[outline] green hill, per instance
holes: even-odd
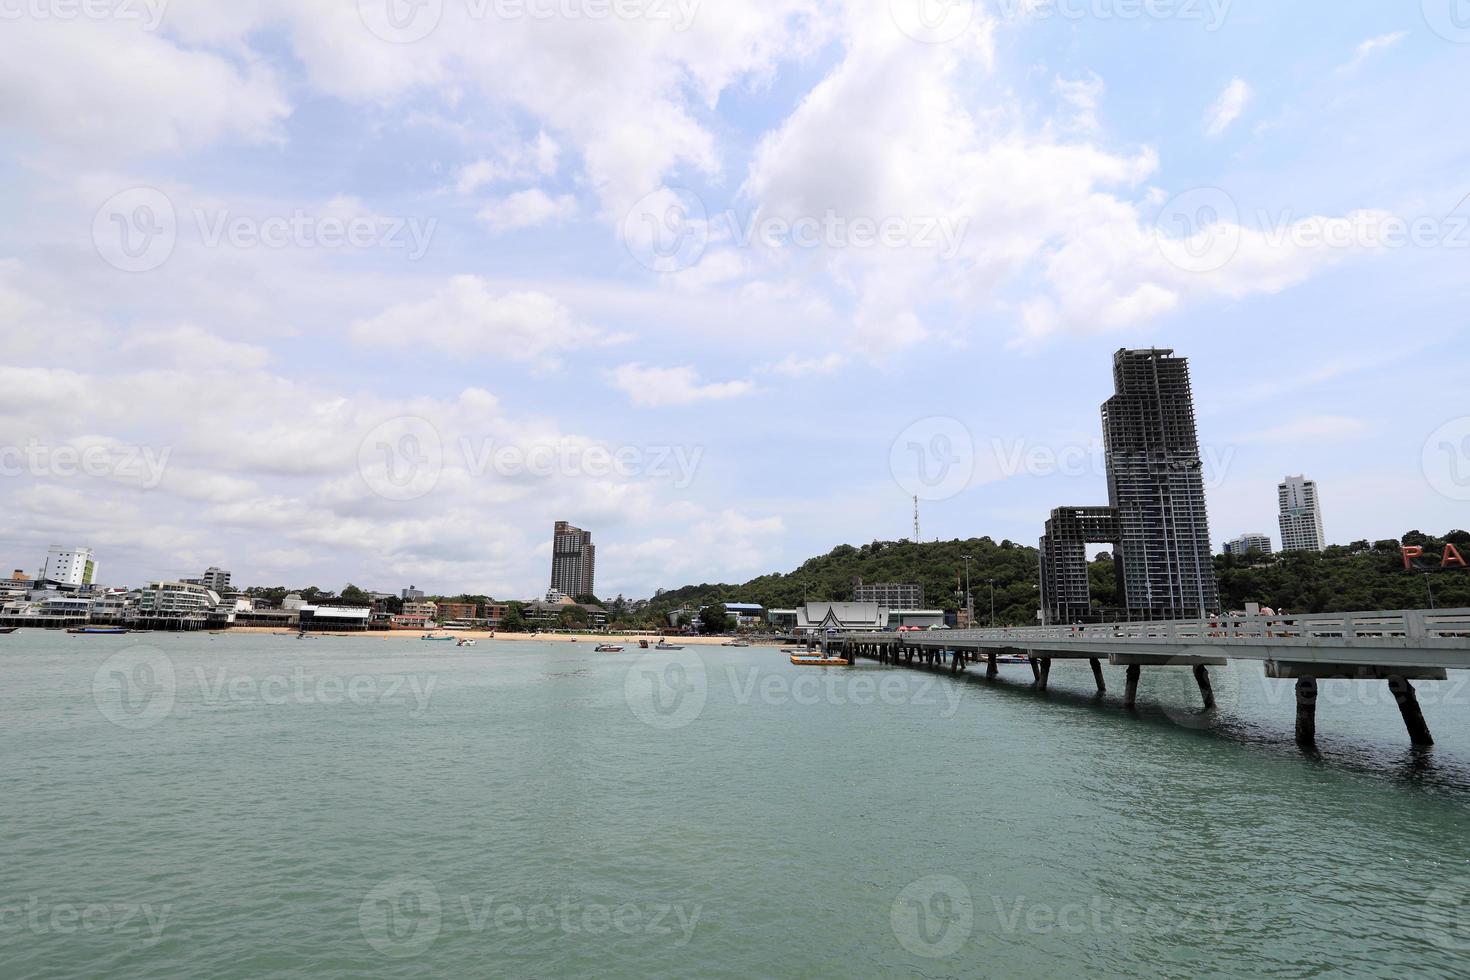
[[[989,621],[990,580],[994,581],[997,625],[1034,625],[1038,606],[1038,551],[1033,548],[985,537],[971,540],[925,543],[876,541],[859,547],[844,544],[788,573],[761,576],[743,584],[700,584],[663,592],[653,600],[645,614],[660,617],[683,605],[698,607],[715,602],[757,603],[765,608],[790,608],[808,601],[845,601],[851,599],[855,581],[921,583],[926,606],[952,612],[963,607],[964,555],[971,555],[970,580],[978,623]],[[1248,601],[1297,613],[1427,608],[1431,587],[1438,608],[1470,607],[1470,569],[1439,569],[1446,543],[1454,545],[1470,560],[1470,532],[1456,530],[1437,538],[1412,530],[1401,542],[1426,548],[1420,571],[1405,572],[1398,541],[1358,542],[1317,553],[1215,558],[1223,602],[1227,609],[1242,609]],[[1111,556],[1104,554],[1090,565],[1094,602],[1100,616],[1108,616],[1115,603],[1116,585]]]

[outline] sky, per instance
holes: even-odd
[[[1470,19],[1459,0],[1282,4],[1273,0],[724,0],[0,0],[0,566],[37,572],[49,545],[92,546],[105,584],[130,585],[228,567],[237,584],[537,596],[548,587],[552,523],[565,519],[595,534],[598,594],[611,597],[787,570],[840,544],[912,537],[916,495],[924,540],[986,535],[1034,544],[1051,507],[1106,502],[1099,419],[1117,348],[1168,347],[1191,360],[1215,541],[1276,528],[1276,483],[1301,472],[1319,481],[1329,539],[1341,543],[1470,525],[1470,375],[1464,311],[1470,288],[1470,137],[1463,91],[1470,69]]]

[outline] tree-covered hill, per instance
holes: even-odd
[[[977,622],[989,621],[990,580],[994,580],[997,623],[1019,625],[1036,623],[1039,563],[1038,551],[1006,540],[998,543],[987,537],[962,541],[919,543],[904,541],[839,546],[826,555],[811,559],[790,573],[765,575],[740,585],[704,584],[663,592],[651,602],[652,611],[661,614],[684,605],[699,607],[711,602],[757,603],[767,609],[796,607],[806,601],[850,601],[856,578],[868,583],[902,582],[923,584],[926,607],[954,611],[963,607],[964,555],[970,555],[970,584],[974,594]]]
[[[644,613],[660,617],[678,607],[734,602],[758,603],[766,609],[795,607],[806,601],[846,601],[852,598],[854,582],[918,582],[924,586],[926,606],[952,611],[963,607],[964,555],[971,555],[970,580],[978,623],[989,621],[990,580],[994,579],[997,625],[1033,625],[1038,607],[1038,556],[1037,549],[988,538],[932,543],[876,542],[858,547],[844,544],[788,573],[765,575],[742,584],[703,584],[662,592]],[[1431,589],[1438,608],[1470,607],[1470,569],[1440,569],[1446,544],[1454,545],[1470,560],[1470,532],[1456,530],[1437,538],[1412,530],[1401,541],[1357,542],[1315,553],[1215,558],[1222,599],[1227,610],[1241,609],[1249,602],[1298,613],[1427,608]],[[1090,566],[1094,603],[1099,618],[1116,616],[1116,582],[1111,555],[1103,554]],[[1405,572],[1400,544],[1422,546],[1426,552],[1413,572]]]

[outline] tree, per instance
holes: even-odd
[[[525,632],[527,625],[524,616],[524,605],[519,602],[509,602],[500,624],[502,630],[508,632]]]
[[[373,601],[367,592],[350,583],[342,591],[340,597],[342,601],[357,606],[371,606]]]
[[[587,605],[602,606],[601,601],[594,595],[590,593],[584,593],[573,597],[575,602],[582,605]]]
[[[558,616],[558,621],[561,628],[576,629],[583,629],[587,627],[590,621],[590,617],[587,611],[580,606],[573,605],[562,608]]]
[[[713,603],[703,607],[700,613],[701,629],[704,634],[711,635],[723,633],[729,629],[729,616],[724,603]]]

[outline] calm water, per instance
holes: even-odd
[[[1293,747],[1291,685],[1260,680],[1258,667],[1213,671],[1222,710],[1205,720],[1188,675],[1145,670],[1138,717],[1117,709],[1122,670],[1108,671],[1113,693],[1096,704],[1087,667],[1056,666],[1049,696],[1031,693],[1027,667],[1005,668],[999,685],[867,665],[840,673],[793,668],[775,651],[707,649],[698,654],[594,655],[589,646],[486,643],[472,650],[401,640],[181,636],[77,637],[26,632],[0,638],[0,973],[7,977],[488,976],[502,977],[1165,976],[1464,975],[1470,964],[1470,685],[1419,685],[1438,748],[1414,754],[1383,685],[1324,684],[1320,758],[1306,758]]]

